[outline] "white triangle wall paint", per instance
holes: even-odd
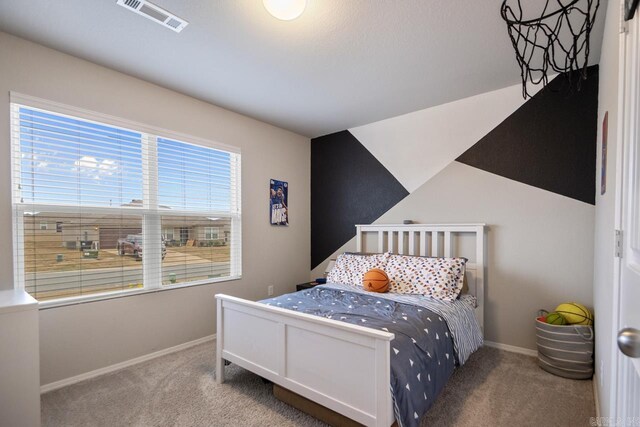
[[[434,176],[481,139],[525,103],[522,94],[522,88],[520,84],[486,93],[350,129],[349,130],[394,176],[410,193],[418,188]],[[536,93],[541,87],[533,89],[532,94]]]

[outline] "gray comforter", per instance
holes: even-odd
[[[455,368],[457,359],[452,335],[446,321],[437,313],[422,306],[398,302],[374,294],[350,291],[332,286],[318,286],[311,289],[261,301],[266,304],[390,332],[395,334],[395,339],[391,341],[391,388],[394,401],[396,417],[401,427],[419,426],[421,418],[433,404]]]

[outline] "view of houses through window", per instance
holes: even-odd
[[[59,114],[12,104],[13,189],[15,216],[14,232],[16,277],[23,287],[39,301],[202,282],[239,275],[239,233],[233,230],[239,230],[239,154],[196,145]]]

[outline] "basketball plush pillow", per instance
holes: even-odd
[[[557,307],[555,311],[560,314],[566,319],[568,324],[589,325],[593,325],[593,316],[589,310],[584,306],[580,304],[573,302],[571,303],[567,303],[561,304]]]
[[[363,277],[363,286],[364,290],[374,292],[383,293],[388,291],[389,287],[389,279],[386,273],[382,270],[377,268],[373,268],[366,272]]]

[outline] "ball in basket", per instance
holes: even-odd
[[[563,315],[556,312],[550,312],[546,317],[546,323],[556,325],[566,325],[567,321]]]
[[[387,292],[389,288],[389,279],[387,275],[382,269],[375,268],[366,272],[363,277],[363,288],[367,291],[382,293]]]
[[[573,302],[571,303],[565,303],[561,304],[557,307],[555,311],[560,314],[563,315],[569,324],[589,325],[593,325],[593,316],[589,310],[584,306],[578,303]]]

